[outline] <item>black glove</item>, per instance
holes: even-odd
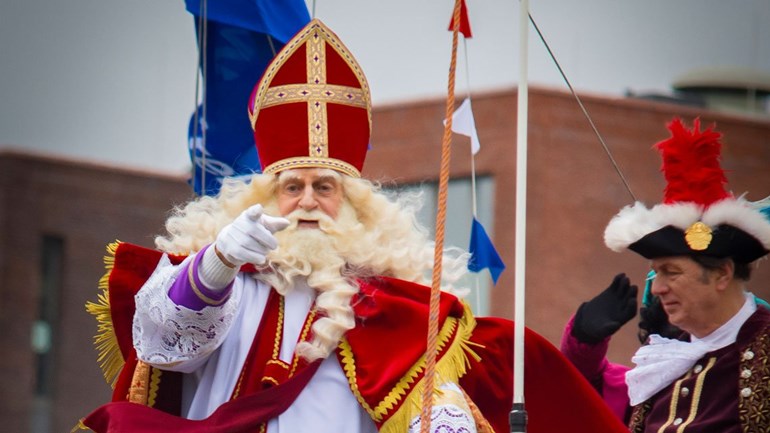
[[[669,323],[667,315],[662,307],[659,297],[653,296],[648,306],[640,308],[639,334],[638,335],[641,343],[646,345],[648,336],[652,334],[658,334],[666,338],[677,339],[683,334],[683,331],[674,325]]]
[[[580,342],[591,344],[596,344],[614,333],[621,327],[635,316],[637,307],[637,286],[631,285],[629,280],[623,272],[615,276],[609,287],[589,301],[582,304],[576,312],[572,331],[572,335]]]

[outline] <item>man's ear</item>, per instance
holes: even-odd
[[[735,264],[733,260],[727,260],[720,266],[712,270],[714,273],[716,280],[718,290],[724,290],[728,287],[730,282],[734,279]]]

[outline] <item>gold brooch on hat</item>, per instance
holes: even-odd
[[[688,245],[692,250],[699,251],[707,249],[713,237],[711,228],[702,222],[698,221],[688,227],[685,232],[685,239]]]

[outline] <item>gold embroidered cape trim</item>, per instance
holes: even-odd
[[[276,333],[274,337],[274,342],[272,356],[274,360],[279,358],[280,349],[282,340],[284,324],[285,312],[285,296],[280,296],[279,300],[278,323],[276,327]]]
[[[299,338],[299,342],[306,342],[312,326],[314,324],[317,311],[314,304],[310,311],[308,314]],[[299,365],[300,357],[295,354],[292,358],[291,369],[289,373],[290,377],[294,375]]]
[[[163,372],[159,369],[153,367],[151,370],[150,383],[147,402],[148,402],[148,406],[153,407],[155,406],[160,385],[161,376]]]
[[[283,336],[283,332],[285,313],[285,297],[281,295],[279,298],[278,315],[276,329],[273,339],[273,344],[272,359],[265,364],[284,364],[278,358]],[[242,386],[243,379],[245,374],[245,369],[241,366],[241,371],[234,391],[231,400],[239,397]],[[272,381],[275,385],[279,385],[278,381],[273,378],[266,376],[262,378]],[[267,307],[264,308],[263,314],[267,314]]]
[[[352,348],[344,337],[339,346],[344,371],[347,377],[352,391],[361,405],[375,422],[382,423],[379,432],[384,433],[395,433],[404,432],[404,427],[421,411],[423,378],[415,383],[418,376],[423,373],[425,365],[424,355],[416,362],[385,397],[373,407],[365,400],[357,386],[356,364]],[[479,346],[469,340],[476,325],[475,319],[466,304],[465,311],[460,319],[448,317],[438,334],[438,349],[440,353],[449,342],[449,346],[436,364],[436,372],[439,379],[436,383],[436,388],[446,382],[457,382],[467,371],[470,364],[469,355],[478,361],[481,359],[470,346]],[[398,410],[392,410],[398,405]]]
[[[266,365],[277,365],[288,371],[288,377],[293,376],[298,366],[299,360],[295,353],[292,359],[291,365],[279,359],[280,350],[283,340],[283,334],[285,315],[285,298],[282,294],[279,298],[278,322],[273,340],[272,358],[266,362]],[[307,315],[300,336],[300,341],[305,341],[309,333],[315,317],[317,313],[315,305]],[[240,393],[245,372],[242,367],[233,395],[231,399],[237,398]],[[275,385],[279,385],[280,381],[273,377],[267,375],[263,375],[262,380],[271,382]]]

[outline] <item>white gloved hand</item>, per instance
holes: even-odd
[[[214,247],[229,263],[224,263],[229,266],[239,267],[246,263],[261,265],[265,263],[267,254],[277,247],[277,241],[272,234],[287,227],[290,223],[286,218],[274,217],[263,213],[263,207],[257,203],[244,211],[230,224],[224,227],[218,234]]]

